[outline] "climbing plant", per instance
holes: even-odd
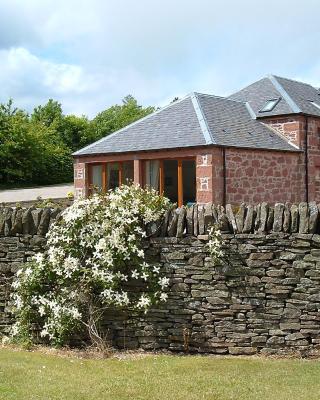
[[[159,266],[149,264],[146,260],[143,245],[147,224],[161,219],[169,205],[169,200],[162,196],[152,189],[144,189],[136,185],[124,185],[106,194],[96,194],[90,198],[76,201],[73,205],[65,210],[60,220],[53,224],[47,236],[47,248],[45,252],[37,254],[18,271],[16,279],[13,284],[14,289],[13,300],[14,311],[17,321],[13,329],[13,336],[20,340],[36,341],[38,331],[49,343],[63,345],[76,332],[85,332],[94,344],[101,341],[99,323],[105,309],[111,307],[130,307],[140,310],[146,310],[153,304],[166,301],[167,297],[166,291],[169,281]]]

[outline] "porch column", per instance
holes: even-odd
[[[202,204],[210,203],[221,204],[223,203],[223,163],[222,150],[218,148],[215,148],[197,155],[196,160],[196,175],[197,195],[196,197],[197,203]]]
[[[75,160],[74,163],[74,195],[75,199],[78,199],[86,196],[87,194],[87,190],[86,179],[88,175],[86,169],[86,164],[78,161],[79,160]]]
[[[142,185],[141,167],[141,160],[134,160],[134,183]]]

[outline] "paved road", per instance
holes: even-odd
[[[73,193],[74,189],[73,184],[61,184],[63,185],[48,186],[31,188],[21,189],[0,190],[0,202],[20,202],[25,201],[36,200],[39,195],[42,199],[46,199],[50,198],[53,199],[62,198],[66,198],[68,192],[72,191]]]

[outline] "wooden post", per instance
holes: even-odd
[[[88,196],[91,196],[93,193],[93,169],[92,171],[93,167],[92,164],[88,164]]]
[[[122,184],[123,174],[123,163],[121,162],[119,162],[118,166],[119,164],[119,188]]]
[[[182,207],[183,203],[183,178],[182,165],[182,161],[180,158],[178,161],[178,207]]]
[[[106,163],[105,166],[105,179],[106,191],[108,191],[108,184],[109,186],[108,177],[108,168],[110,164],[108,163]]]
[[[159,165],[159,194],[162,196],[164,193],[164,171],[163,160],[160,160]]]
[[[102,163],[102,191],[105,192],[106,192],[107,188],[107,173],[106,169],[107,165],[105,162],[103,165]]]
[[[142,184],[141,179],[141,160],[134,160],[134,183],[137,184]]]

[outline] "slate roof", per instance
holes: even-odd
[[[224,146],[280,150],[297,150],[287,140],[274,131],[268,126],[256,119],[252,118],[245,103],[231,100],[215,96],[202,94],[198,94],[197,96],[211,134],[213,143],[219,145]]]
[[[274,116],[286,114],[305,114],[317,116],[320,116],[320,109],[313,105],[310,101],[314,102],[320,106],[320,91],[312,86],[308,84],[273,75],[269,75],[237,92],[228,97],[230,99],[249,103],[257,118],[270,116]],[[262,113],[258,111],[266,104],[267,100],[279,98],[281,99],[271,112],[266,112]]]
[[[137,121],[118,131],[111,134],[73,154],[75,156],[114,153],[133,152],[164,149],[181,148],[211,145],[294,151],[298,151],[297,147],[291,144],[282,136],[263,123],[253,118],[248,107],[245,103],[211,95],[193,93],[183,99],[175,102],[164,108]]]
[[[175,102],[166,107],[135,122],[74,153],[74,155],[109,153],[127,152],[151,150],[182,147],[199,146],[205,145],[206,142],[190,96],[182,100]]]

